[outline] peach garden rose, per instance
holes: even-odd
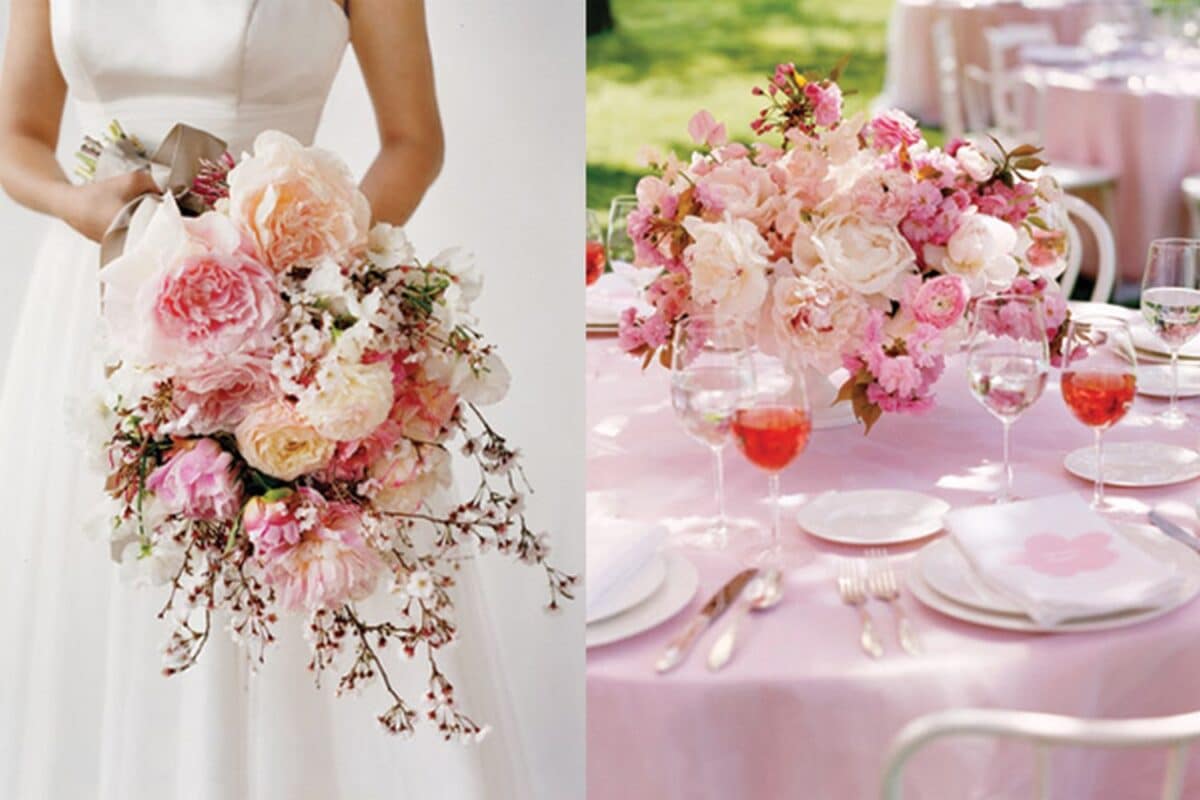
[[[335,443],[324,437],[285,401],[277,400],[260,404],[251,409],[235,431],[239,451],[250,466],[277,479],[291,481],[303,475],[318,471],[326,467],[334,455]]]
[[[275,270],[287,269],[298,264],[314,264],[326,258],[339,260],[349,253],[366,247],[371,208],[345,164],[331,154],[317,148],[305,147],[292,137],[277,131],[269,131],[258,135],[252,156],[234,167],[228,174],[230,216],[255,243],[264,261]]]

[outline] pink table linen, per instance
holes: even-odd
[[[588,658],[588,787],[591,800],[852,800],[876,798],[887,745],[904,724],[923,714],[952,707],[975,706],[1115,717],[1173,714],[1200,709],[1200,606],[1191,605],[1146,624],[1114,632],[1056,636],[1012,634],[963,624],[926,609],[905,592],[902,603],[917,625],[928,653],[916,659],[900,653],[891,617],[880,603],[872,606],[889,652],[875,663],[859,651],[857,615],[838,601],[833,582],[836,557],[856,550],[816,542],[787,522],[785,533],[792,545],[812,552],[813,562],[787,575],[785,599],[779,609],[751,621],[734,662],[722,673],[711,675],[703,664],[709,635],[683,667],[663,678],[653,672],[651,663],[685,616],[624,642],[592,650]],[[791,507],[829,489],[906,488],[941,496],[956,507],[982,503],[999,485],[1000,425],[970,397],[961,363],[955,360],[939,387],[939,407],[927,417],[886,416],[867,439],[858,427],[814,432],[808,451],[783,476],[784,501]],[[683,434],[670,409],[665,370],[640,371],[637,362],[619,353],[614,339],[590,339],[588,346],[588,507],[614,509],[628,518],[654,520],[706,512],[713,502],[708,452]],[[936,745],[912,762],[906,797],[912,800],[966,800],[1029,797],[1033,757],[1027,747],[976,743]],[[1087,498],[1091,486],[1067,474],[1061,464],[1066,451],[1090,444],[1091,432],[1068,415],[1054,379],[1041,400],[1013,429],[1017,493],[1027,497],[1074,490]],[[1053,759],[1056,797],[1155,799],[1163,762],[1160,753],[1116,753],[1101,760],[1085,752],[1061,751]],[[766,478],[729,448],[727,484],[731,514],[767,521]],[[1162,403],[1139,397],[1133,413],[1108,435],[1110,440],[1153,439],[1196,446],[1200,438],[1193,426],[1174,433],[1149,426],[1148,418]],[[1111,491],[1134,515],[1156,505],[1187,518],[1197,494],[1197,483],[1163,489]],[[739,567],[735,554],[686,552],[701,573],[701,587],[686,616]],[[1194,758],[1185,797],[1200,796],[1200,761]]]
[[[954,33],[960,67],[970,64],[989,67],[985,33],[988,28],[1008,24],[1046,23],[1054,28],[1061,44],[1077,44],[1100,10],[1115,0],[1044,0],[1040,2],[1019,2],[1015,0],[979,0],[975,2],[960,0],[896,0],[889,25],[886,73],[882,105],[901,108],[925,124],[936,125],[941,119],[936,57],[933,44],[934,23],[941,18],[949,19]]]
[[[1155,238],[1188,235],[1188,210],[1181,187],[1184,177],[1200,170],[1200,68],[1148,63],[1140,67],[1140,76],[1121,80],[1096,80],[1085,72],[1025,67],[1030,86],[1043,85],[1042,113],[1044,144],[1049,161],[1109,168],[1119,175],[1110,222],[1116,238],[1119,280],[1140,283],[1149,244]]]

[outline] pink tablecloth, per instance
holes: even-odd
[[[941,120],[936,61],[933,43],[934,22],[942,18],[949,19],[954,33],[960,67],[970,64],[988,67],[988,56],[985,35],[987,29],[998,25],[1045,22],[1054,28],[1061,43],[1074,45],[1097,18],[1097,13],[1117,0],[1043,0],[1039,2],[1012,0],[896,0],[889,25],[886,76],[882,105],[903,109],[924,123],[936,125]]]
[[[594,650],[588,656],[588,787],[590,800],[857,800],[877,797],[885,749],[904,724],[922,714],[952,707],[975,706],[1119,717],[1180,713],[1200,708],[1200,605],[1192,605],[1148,624],[1109,633],[1053,636],[1020,635],[978,628],[939,616],[906,595],[902,601],[921,631],[928,653],[918,659],[898,653],[885,609],[876,608],[878,621],[885,623],[889,654],[873,663],[857,647],[857,616],[837,601],[831,557],[849,551],[815,543],[789,525],[787,534],[797,546],[812,549],[816,561],[788,575],[783,606],[753,622],[736,662],[714,677],[698,655],[666,678],[653,674],[651,664],[680,619],[621,643]],[[930,416],[885,418],[866,439],[858,428],[816,431],[808,451],[782,478],[786,501],[793,506],[824,490],[890,487],[916,489],[941,496],[956,506],[978,503],[996,488],[1000,425],[970,398],[961,366],[953,362],[939,389],[940,407]],[[612,339],[593,339],[588,347],[589,501],[617,505],[625,515],[648,520],[700,512],[712,502],[708,453],[682,434],[670,411],[664,371],[639,372],[639,365],[618,353]],[[918,800],[992,800],[1034,796],[1026,778],[1033,760],[1027,748],[981,744],[937,745],[915,760],[906,797]],[[1013,429],[1018,492],[1026,496],[1091,489],[1063,471],[1064,453],[1089,443],[1092,434],[1067,413],[1055,383],[1037,405]],[[1156,799],[1161,755],[1119,753],[1100,761],[1092,754],[1064,750],[1054,758],[1055,796],[1079,800]],[[767,519],[764,476],[729,453],[729,503],[732,513]],[[1196,446],[1200,435],[1193,427],[1173,433],[1147,426],[1146,415],[1161,406],[1141,397],[1132,415],[1110,434],[1111,439],[1154,438]],[[1157,503],[1185,513],[1198,493],[1195,483],[1169,489],[1113,492],[1137,512]],[[732,555],[688,553],[701,572],[701,589],[688,614],[739,566]],[[1184,797],[1200,797],[1200,759],[1195,759]]]
[[[1140,283],[1149,243],[1156,238],[1189,234],[1187,206],[1180,184],[1189,173],[1200,172],[1200,66],[1187,69],[1165,65],[1145,65],[1143,75],[1124,80],[1094,80],[1085,73],[1027,67],[1026,74],[1031,86],[1041,83],[1045,92],[1042,102],[1044,145],[1050,162],[1105,167],[1119,175],[1110,222],[1117,240],[1118,277],[1128,282]]]

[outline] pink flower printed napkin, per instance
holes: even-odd
[[[947,528],[983,582],[1024,610],[1033,621],[1044,625],[1124,611],[1155,608],[1173,597],[1183,579],[1176,565],[1159,560],[1137,546],[1094,511],[1077,495],[1067,494],[1002,505],[992,505],[955,510],[946,515]]]

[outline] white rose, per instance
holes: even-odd
[[[394,400],[391,363],[384,361],[369,364],[347,363],[335,358],[327,358],[317,375],[313,385],[302,393],[297,404],[297,410],[322,437],[336,441],[350,441],[366,437],[386,420]]]
[[[867,220],[855,214],[845,214],[828,218],[821,222],[813,235],[813,241],[823,264],[852,289],[864,295],[883,294],[892,299],[899,299],[903,277],[916,272],[916,259],[911,247],[896,228]]]
[[[744,219],[728,219],[711,224],[693,216],[684,221],[684,227],[694,240],[685,252],[685,260],[691,272],[693,296],[702,303],[714,306],[718,313],[731,317],[745,317],[757,313],[767,296],[768,284],[766,273],[770,249],[754,224]]]
[[[994,284],[1004,286],[1010,284],[1018,275],[1019,265],[1013,254],[1018,243],[1017,233],[1011,225],[988,215],[975,213],[967,216],[948,242],[940,265],[944,272],[960,276],[966,280],[973,296],[981,294]]]
[[[969,144],[964,144],[956,151],[956,159],[959,165],[967,175],[975,181],[981,183],[990,179],[995,171],[995,165],[990,157],[974,146]]]

